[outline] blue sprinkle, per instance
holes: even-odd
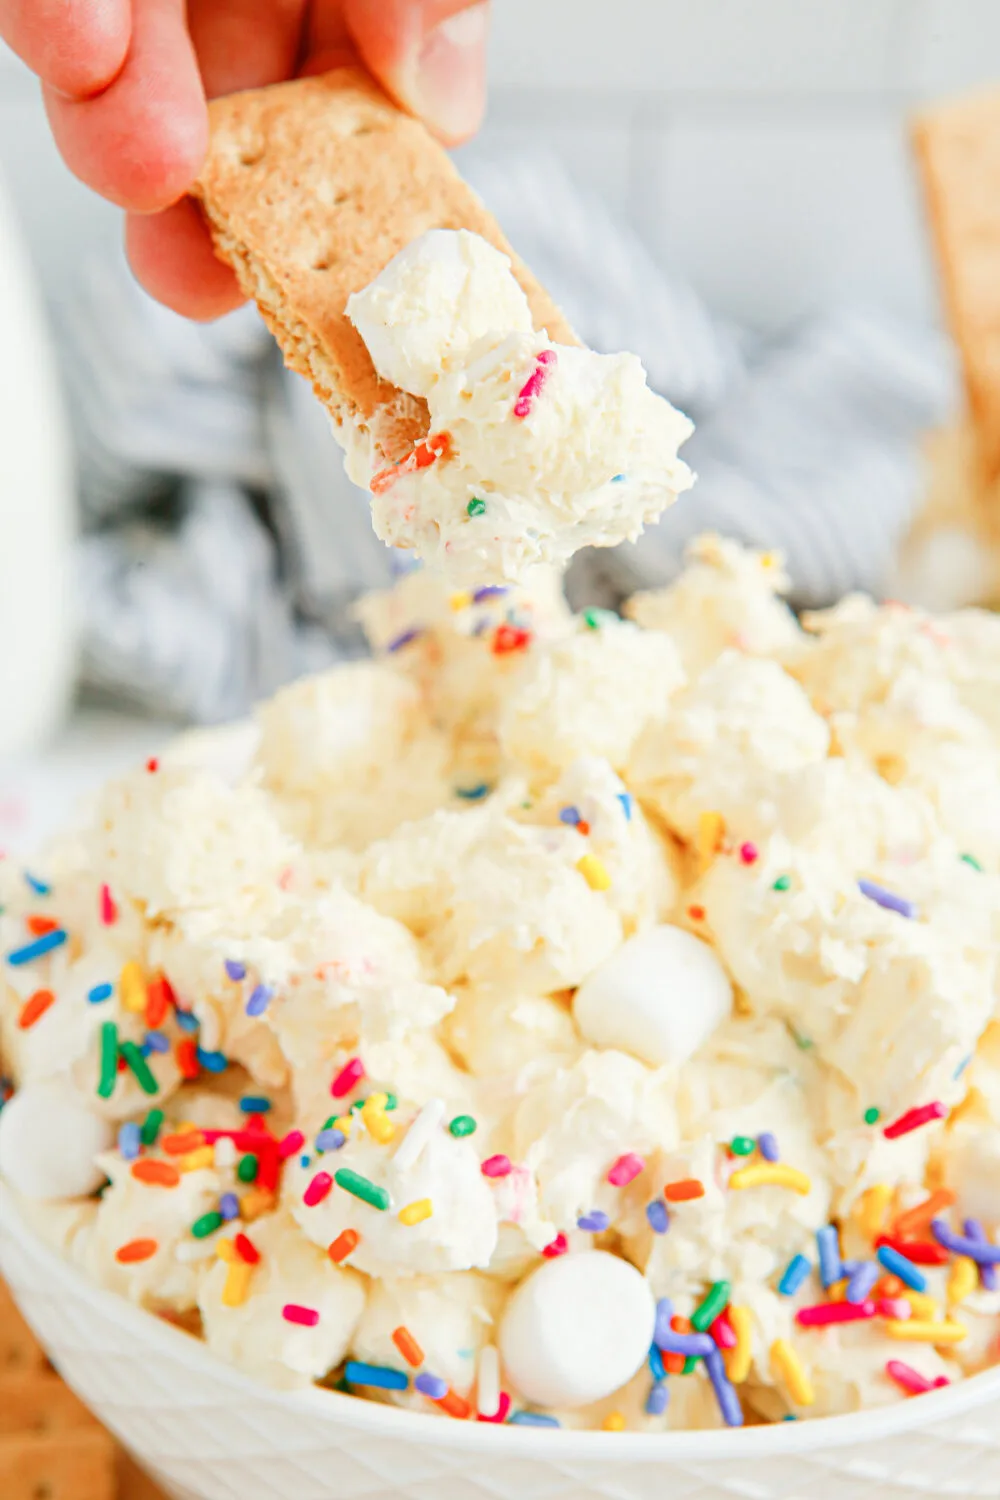
[[[856,1305],[865,1301],[879,1278],[880,1272],[879,1266],[872,1262],[863,1262],[850,1274],[846,1291],[846,1302]],[[845,1262],[845,1272],[847,1267]]]
[[[559,820],[563,823],[572,826],[577,826],[581,820],[580,812],[575,806],[570,805],[564,807],[559,810]]]
[[[224,962],[224,969],[229,979],[235,982],[242,981],[246,975],[246,967],[244,963],[236,960],[226,959]]]
[[[221,1196],[219,1203],[219,1211],[225,1221],[231,1221],[239,1217],[240,1209],[238,1200],[235,1194],[230,1191]]]
[[[481,800],[488,796],[491,789],[488,783],[480,783],[468,788],[455,787],[455,795],[464,800],[473,801]]]
[[[648,1357],[648,1362],[650,1371],[655,1381],[662,1381],[665,1377],[666,1372],[661,1352],[655,1343],[650,1346]]]
[[[348,1361],[345,1367],[345,1378],[349,1384],[401,1391],[408,1388],[409,1378],[405,1373],[388,1367],[383,1367],[356,1361]]]
[[[891,1274],[895,1275],[909,1287],[917,1292],[924,1292],[928,1285],[926,1277],[911,1260],[890,1246],[882,1245],[877,1249],[877,1257],[882,1266]]]
[[[487,600],[504,596],[508,591],[507,586],[495,585],[487,585],[479,588],[475,591],[472,597],[472,602],[477,605]]]
[[[577,1227],[582,1230],[597,1233],[604,1231],[608,1228],[610,1220],[607,1214],[599,1210],[593,1210],[588,1214],[580,1216],[577,1221]]]
[[[347,1137],[340,1129],[330,1128],[320,1132],[316,1137],[315,1144],[317,1151],[321,1153],[338,1150],[345,1144]]]
[[[429,1372],[422,1372],[415,1377],[414,1384],[416,1389],[433,1400],[440,1400],[447,1394],[449,1387],[447,1381]]]
[[[390,654],[398,651],[415,640],[424,633],[421,627],[413,627],[401,633],[388,643],[386,649]]]
[[[617,798],[621,802],[626,821],[631,821],[633,806],[633,799],[630,793],[626,792],[616,794]]]
[[[792,1413],[787,1413],[780,1419],[784,1422],[793,1422],[798,1420],[797,1414]]]
[[[625,473],[620,473],[613,476],[611,482],[616,483],[624,482],[627,477]]]
[[[198,1046],[196,1056],[202,1068],[211,1073],[220,1074],[228,1068],[228,1059],[219,1051],[208,1051]]]
[[[111,998],[113,993],[113,984],[105,982],[94,986],[88,992],[87,998],[89,1003],[96,1004],[104,1002]]]
[[[186,1033],[196,1033],[200,1028],[200,1022],[192,1012],[175,1007],[174,1019],[179,1029]]]
[[[139,1044],[139,1052],[144,1058],[148,1058],[152,1054],[153,1050],[152,1046],[149,1045],[148,1041],[145,1040]]]
[[[772,1132],[766,1131],[760,1133],[757,1139],[758,1148],[762,1157],[769,1162],[778,1162],[780,1158],[780,1152],[776,1138]]]
[[[144,1041],[144,1046],[148,1047],[149,1051],[160,1054],[170,1052],[170,1040],[162,1031],[156,1030],[147,1031]]]
[[[246,1095],[241,1098],[239,1105],[242,1112],[250,1114],[266,1114],[271,1108],[271,1101],[263,1096]]]
[[[838,1231],[834,1225],[828,1225],[816,1230],[816,1240],[818,1252],[820,1275],[822,1286],[827,1289],[842,1277],[842,1269]]]
[[[48,897],[51,893],[51,886],[27,871],[23,871],[24,880],[31,890],[41,897]]]
[[[958,1079],[971,1063],[973,1054],[970,1053],[961,1060],[953,1075],[953,1079]]]
[[[778,1284],[777,1290],[782,1296],[793,1296],[810,1273],[810,1263],[804,1255],[796,1254],[788,1264]]]
[[[141,1146],[141,1133],[140,1126],[133,1122],[126,1122],[120,1127],[118,1135],[118,1148],[123,1160],[132,1161],[139,1157]]]
[[[303,1168],[308,1168],[310,1164],[311,1158],[308,1154],[303,1154],[300,1158],[300,1166]]]
[[[669,1213],[664,1202],[657,1200],[653,1200],[646,1206],[646,1217],[654,1233],[661,1234],[666,1233],[669,1227]]]
[[[666,1411],[669,1401],[669,1387],[665,1381],[659,1381],[652,1386],[648,1396],[645,1409],[647,1414],[657,1416],[661,1415]]]
[[[10,966],[17,967],[31,962],[59,948],[67,942],[68,935],[65,930],[58,928],[37,938],[33,941],[7,954],[7,961]]]
[[[265,1012],[274,994],[274,987],[264,984],[259,984],[253,990],[247,1002],[245,1009],[247,1016],[257,1017]]]
[[[556,1418],[549,1415],[526,1411],[519,1411],[509,1416],[508,1423],[512,1425],[521,1425],[552,1428],[558,1428],[562,1425]]]
[[[917,907],[914,903],[891,892],[874,882],[860,878],[857,883],[862,894],[884,909],[892,911],[911,921],[917,917]]]

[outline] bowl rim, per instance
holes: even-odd
[[[280,1407],[287,1415],[308,1414],[370,1435],[456,1449],[534,1458],[627,1464],[654,1461],[714,1463],[767,1458],[848,1447],[892,1437],[966,1414],[994,1400],[1000,1405],[1000,1365],[937,1390],[865,1411],[748,1427],[645,1433],[545,1429],[450,1420],[314,1386],[284,1391],[252,1378],[211,1351],[207,1344],[95,1282],[35,1232],[23,1218],[15,1193],[0,1181],[0,1269],[5,1259],[4,1241],[10,1241],[33,1262],[38,1275],[89,1304],[100,1317],[147,1346],[195,1366],[199,1374],[253,1399]]]

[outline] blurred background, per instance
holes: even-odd
[[[1000,5],[992,0],[513,0],[494,0],[490,112],[481,136],[458,161],[590,344],[639,351],[656,386],[700,424],[685,455],[701,475],[697,492],[635,546],[580,559],[569,582],[574,599],[613,602],[630,589],[670,578],[691,535],[709,527],[787,552],[798,604],[821,605],[856,587],[946,606],[990,595],[996,580],[975,543],[904,559],[903,546],[927,495],[924,438],[952,420],[961,402],[953,352],[941,326],[938,286],[907,125],[927,101],[1000,82]],[[160,743],[173,724],[235,717],[286,679],[360,649],[350,602],[404,565],[371,536],[364,497],[347,483],[322,413],[301,380],[284,372],[253,311],[198,328],[153,305],[131,282],[118,246],[118,213],[71,179],[50,141],[34,78],[0,49],[0,657],[0,848],[29,847],[85,786]]]

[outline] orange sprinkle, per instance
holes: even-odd
[[[132,1178],[149,1185],[156,1185],[168,1188],[176,1187],[180,1181],[180,1173],[172,1163],[151,1159],[136,1160],[131,1167]]]
[[[244,1194],[239,1203],[241,1216],[246,1222],[250,1222],[273,1208],[275,1199],[271,1191],[259,1188],[255,1188]]]
[[[196,1044],[192,1038],[188,1037],[177,1043],[175,1050],[175,1055],[178,1067],[183,1078],[190,1080],[197,1078],[200,1071],[200,1065],[198,1061]]]
[[[175,1133],[164,1136],[161,1142],[162,1147],[168,1155],[184,1155],[205,1145],[205,1139],[201,1130],[195,1128],[182,1133]]]
[[[665,1372],[672,1374],[677,1374],[682,1373],[686,1362],[685,1356],[678,1353],[671,1353],[667,1352],[662,1355]]]
[[[675,1332],[686,1335],[692,1333],[692,1324],[690,1319],[680,1315],[674,1315],[671,1319],[671,1327]]]
[[[22,1007],[18,1019],[18,1026],[22,1029],[27,1029],[33,1026],[55,1002],[55,994],[49,989],[40,989],[32,994]]]
[[[588,836],[590,833],[590,823],[580,818],[576,825],[577,832],[584,836]]]
[[[471,1406],[466,1400],[453,1390],[449,1390],[445,1396],[436,1404],[451,1416],[461,1419],[467,1419],[471,1413]]]
[[[705,908],[699,904],[694,904],[687,907],[688,916],[694,921],[703,921],[705,918]]]
[[[688,1178],[669,1183],[664,1188],[664,1196],[668,1202],[679,1202],[699,1199],[705,1195],[705,1189],[701,1180]]]
[[[878,1281],[872,1291],[871,1295],[877,1298],[895,1299],[903,1295],[907,1290],[902,1281],[894,1275],[886,1275]]]
[[[404,1359],[412,1366],[419,1366],[424,1360],[424,1352],[408,1329],[403,1326],[399,1326],[393,1332],[391,1336],[395,1345]]]
[[[59,923],[51,917],[40,915],[29,915],[26,919],[26,925],[30,933],[35,936],[43,936],[57,929]]]
[[[156,974],[150,978],[147,988],[146,1013],[146,1023],[152,1029],[158,1028],[166,1016],[174,995],[169,982],[163,974]]]
[[[892,1232],[894,1236],[905,1238],[909,1237],[928,1226],[933,1218],[937,1217],[941,1211],[951,1207],[956,1201],[956,1194],[948,1189],[939,1189],[912,1209],[899,1215],[894,1222]]]
[[[360,1237],[357,1231],[350,1229],[346,1229],[329,1245],[328,1252],[331,1259],[338,1264],[344,1261],[353,1251],[359,1242]]]
[[[128,1264],[143,1262],[155,1256],[159,1247],[157,1241],[152,1239],[136,1239],[119,1247],[115,1254],[115,1258],[119,1263]]]

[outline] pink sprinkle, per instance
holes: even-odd
[[[742,862],[747,865],[751,865],[756,862],[759,856],[759,852],[756,845],[753,842],[747,841],[740,846],[739,854]]]
[[[284,1136],[279,1144],[278,1150],[280,1158],[284,1160],[296,1153],[305,1143],[305,1136],[301,1131],[294,1129]]]
[[[948,1107],[940,1101],[935,1101],[926,1105],[909,1110],[888,1126],[884,1127],[883,1134],[887,1139],[897,1139],[932,1121],[946,1117],[948,1113]]]
[[[614,1186],[625,1186],[642,1173],[645,1168],[645,1161],[635,1153],[625,1153],[614,1162],[607,1175],[607,1180]]]
[[[796,1313],[796,1321],[803,1326],[816,1326],[865,1320],[875,1317],[876,1303],[869,1299],[859,1304],[839,1303],[816,1304],[802,1308]]]
[[[509,1412],[511,1404],[511,1399],[507,1392],[501,1392],[497,1412],[490,1416],[478,1414],[477,1421],[482,1422],[500,1424],[504,1422]]]
[[[282,1315],[285,1321],[307,1327],[314,1327],[320,1322],[320,1314],[318,1310],[295,1304],[288,1303],[282,1308]]]
[[[333,1178],[326,1172],[319,1172],[312,1179],[308,1185],[303,1196],[305,1206],[312,1207],[323,1201],[331,1191],[333,1184]]]
[[[103,925],[108,926],[114,925],[118,917],[118,910],[108,885],[104,883],[100,889],[100,918]]]
[[[720,1349],[728,1349],[736,1347],[738,1341],[737,1336],[728,1318],[727,1312],[724,1310],[711,1324],[708,1331]]]
[[[556,361],[556,354],[554,350],[548,349],[540,352],[537,357],[534,370],[520,391],[513,408],[513,415],[521,420],[527,417],[548,376],[551,367]]]
[[[502,1154],[496,1154],[484,1160],[481,1164],[481,1172],[489,1178],[502,1178],[508,1176],[512,1170],[512,1164],[507,1156]]]
[[[879,1316],[899,1321],[909,1319],[912,1315],[912,1306],[906,1298],[882,1298],[877,1301],[876,1309]]]
[[[335,1078],[331,1086],[331,1095],[336,1098],[342,1098],[352,1091],[365,1076],[365,1067],[359,1058],[355,1057],[348,1061]]]
[[[921,1394],[930,1390],[946,1386],[951,1383],[947,1377],[939,1376],[932,1381],[902,1361],[891,1360],[885,1365],[886,1373],[909,1394]]]
[[[543,1248],[542,1254],[545,1258],[554,1259],[568,1252],[568,1243],[565,1234],[560,1232],[553,1241]]]

